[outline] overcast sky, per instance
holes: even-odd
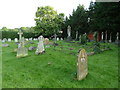
[[[57,9],[58,13],[63,13],[66,15],[64,16],[69,16],[69,14],[71,14],[74,8],[75,10],[76,8],[79,4],[82,4],[86,7],[84,8],[88,8],[91,0],[4,0],[0,0],[0,29],[4,26],[8,28],[13,28],[28,27],[35,26],[35,20],[34,22],[35,14],[36,10],[37,12],[37,7],[44,6],[48,6],[46,5],[52,6],[56,11]],[[93,1],[95,0],[92,0]]]

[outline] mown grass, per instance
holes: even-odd
[[[3,88],[118,88],[118,47],[113,44],[110,44],[111,50],[100,53],[102,54],[97,54],[92,56],[88,56],[88,67],[89,73],[85,79],[81,81],[77,81],[75,78],[76,72],[76,65],[78,50],[81,48],[85,48],[87,52],[90,52],[93,48],[91,47],[93,43],[88,43],[88,45],[82,45],[75,43],[67,43],[63,41],[58,41],[59,45],[55,48],[52,46],[49,48],[45,48],[46,52],[44,54],[40,55],[35,55],[35,50],[33,51],[29,51],[29,56],[22,58],[16,58],[16,54],[13,49],[18,47],[17,46],[14,42],[9,42],[10,47],[3,47],[2,50],[2,60],[3,82]],[[36,44],[28,44],[26,45],[27,47],[32,46],[37,46],[37,42],[34,43]]]

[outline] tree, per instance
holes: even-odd
[[[46,7],[38,7],[36,14],[35,22],[36,20],[35,33],[37,33],[39,36],[41,34],[47,36],[49,36],[55,33],[59,33],[57,32],[61,29],[61,25],[63,24],[64,17],[64,14],[62,13],[58,14],[56,10],[55,12],[53,8],[49,6],[44,6]]]
[[[75,38],[76,34],[76,31],[78,31],[78,38],[79,36],[79,35],[84,33],[87,32],[88,22],[88,18],[87,11],[85,10],[83,5],[78,5],[76,11],[74,8],[72,13],[73,14],[69,16],[69,20],[67,17],[65,23],[65,27],[67,28],[68,25],[70,25],[72,29],[72,38]],[[66,30],[68,29],[66,29],[64,29]]]

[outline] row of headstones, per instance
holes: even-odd
[[[0,38],[0,41],[4,42],[8,42],[6,41],[11,42],[12,42],[12,39],[10,38],[8,38],[8,41],[5,37],[2,41]],[[30,41],[34,40],[35,41],[39,39],[37,38],[28,38],[30,39],[26,38],[25,39],[26,41]],[[57,41],[62,40],[64,39],[62,38],[56,38]],[[15,37],[14,42],[18,42],[18,38],[16,38]]]

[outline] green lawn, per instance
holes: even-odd
[[[14,42],[9,43],[10,47],[3,47],[2,50],[2,76],[3,74],[2,80],[3,78],[2,87],[5,88],[117,88],[118,86],[118,47],[113,44],[109,44],[112,49],[112,50],[102,52],[101,54],[96,54],[92,56],[88,56],[88,69],[89,73],[85,79],[81,81],[77,81],[75,78],[76,69],[76,65],[78,50],[81,48],[85,48],[87,52],[89,52],[94,48],[90,47],[93,43],[88,43],[88,46],[82,45],[75,43],[67,43],[62,41],[58,41],[59,45],[55,49],[52,45],[50,48],[45,48],[47,52],[41,55],[35,55],[35,50],[33,51],[29,51],[29,56],[28,56],[24,58],[16,58],[16,54],[13,49],[18,47],[17,46]],[[27,47],[31,45],[33,46],[37,46],[37,42],[35,42],[35,44],[28,44]],[[72,50],[69,49],[72,48]]]

